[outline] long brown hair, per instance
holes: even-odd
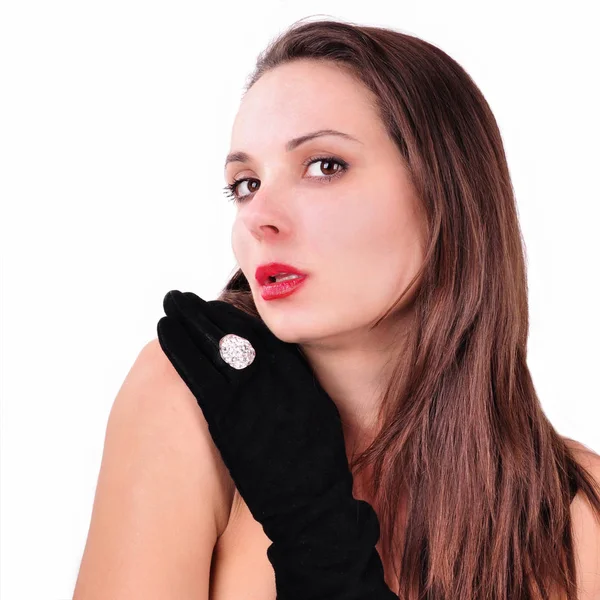
[[[558,590],[570,600],[578,598],[570,513],[571,497],[580,489],[600,516],[600,489],[588,471],[581,466],[542,410],[527,364],[528,302],[525,250],[501,135],[488,103],[467,72],[443,51],[422,39],[394,30],[331,20],[303,23],[299,21],[273,40],[258,58],[256,67],[246,84],[246,92],[268,70],[297,59],[333,62],[345,68],[375,94],[377,111],[400,151],[427,216],[428,236],[424,264],[397,303],[415,286],[414,318],[409,347],[394,357],[394,374],[382,396],[379,434],[358,457],[350,462],[354,475],[369,465],[384,554],[393,557],[402,599],[475,599],[504,600],[549,599]],[[246,278],[239,268],[218,296],[260,319]],[[402,534],[396,534],[399,501],[404,490],[407,499],[406,528]],[[384,323],[394,307],[372,326]]]

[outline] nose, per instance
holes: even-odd
[[[270,194],[264,190],[259,189],[244,210],[240,212],[239,217],[243,222],[247,229],[254,238],[260,241],[281,240],[283,236],[291,235],[293,221],[286,206],[286,202],[282,199],[282,194],[278,195],[271,190]]]

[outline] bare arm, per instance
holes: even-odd
[[[72,600],[171,600],[208,600],[211,558],[215,544],[229,514],[227,504],[233,495],[232,485],[195,399],[174,369],[155,338],[143,348],[127,376],[115,400],[108,420],[103,454],[88,536]]]

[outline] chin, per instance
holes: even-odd
[[[265,320],[265,323],[271,332],[280,340],[287,343],[298,343],[300,337],[292,330],[284,325],[282,326],[273,326]]]
[[[290,324],[285,322],[285,316],[281,323],[275,322],[273,318],[266,318],[261,314],[263,321],[273,335],[283,342],[290,343],[299,343],[305,341],[306,335],[294,329]]]

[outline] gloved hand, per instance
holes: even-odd
[[[297,345],[280,341],[263,322],[228,303],[217,300],[207,302],[193,293],[173,290],[166,294],[162,305],[166,314],[157,323],[158,339],[164,352],[196,398],[207,422],[211,435],[236,486],[251,512],[272,542],[266,554],[274,569],[278,600],[306,600],[326,598],[330,600],[398,599],[385,582],[381,560],[375,546],[380,534],[378,517],[369,503],[352,496],[353,478],[348,466],[340,416],[335,404],[320,385]],[[218,342],[227,334],[234,334],[249,341],[255,351],[253,362],[244,368],[235,368],[222,359]]]

